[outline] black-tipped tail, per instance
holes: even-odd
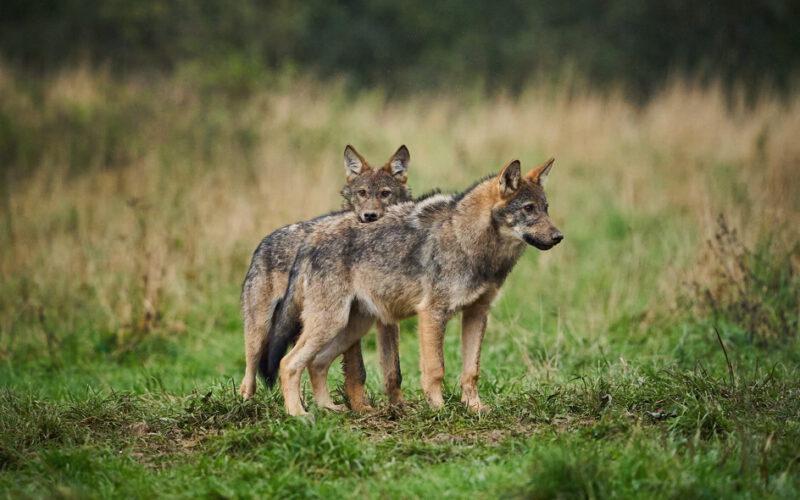
[[[273,386],[277,379],[281,360],[284,356],[290,344],[295,343],[302,330],[302,324],[300,316],[300,311],[292,297],[294,289],[291,282],[283,299],[277,304],[268,335],[267,350],[262,354],[259,364],[259,371],[269,388]]]
[[[268,317],[269,320],[266,325],[267,331],[267,335],[259,358],[258,371],[270,388],[274,383],[274,376],[271,382],[268,373],[268,354],[270,342],[274,334],[274,326],[281,309],[283,298],[277,300],[272,304],[271,313]]]

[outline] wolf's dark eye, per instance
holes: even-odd
[[[533,213],[535,208],[533,204],[528,204],[523,206],[523,210],[527,213],[529,214]]]
[[[387,198],[392,194],[390,190],[384,190],[380,192],[380,196],[383,198]]]
[[[357,193],[360,197],[366,197],[367,193],[368,192],[364,189],[360,189],[362,190],[358,190]]]

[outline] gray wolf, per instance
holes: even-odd
[[[374,168],[349,144],[344,151],[346,182],[341,191],[344,201],[342,210],[307,221],[282,227],[264,238],[254,252],[241,292],[241,309],[244,321],[244,335],[246,370],[239,391],[246,398],[252,397],[256,389],[256,375],[259,361],[267,345],[267,335],[277,305],[283,296],[288,281],[290,269],[299,250],[303,248],[307,237],[317,225],[345,213],[350,214],[361,223],[372,223],[382,217],[388,206],[412,199],[407,183],[407,177],[410,155],[406,147],[402,145],[382,168]],[[399,330],[396,324],[383,324],[378,325],[382,364],[389,376],[385,378],[386,391],[395,402],[401,400],[399,366],[397,347]],[[365,409],[363,389],[364,368],[359,344],[355,344],[345,355],[346,388],[356,391],[360,388],[362,393],[348,392],[351,405],[357,411]]]
[[[547,251],[564,238],[550,219],[543,185],[554,163],[552,159],[522,176],[519,161],[510,162],[498,175],[485,178],[459,195],[438,195],[389,207],[381,220],[363,225],[350,213],[315,224],[292,268],[290,280],[269,334],[265,378],[272,385],[279,375],[287,412],[292,415],[305,414],[300,395],[300,374],[308,368],[316,402],[324,406],[328,403],[327,371],[333,359],[364,335],[374,317],[387,324],[418,314],[419,330],[422,390],[433,408],[443,407],[442,384],[444,373],[442,346],[446,323],[456,313],[462,311],[462,402],[473,412],[488,410],[480,401],[477,386],[481,346],[491,303],[527,245]],[[284,357],[288,345],[294,341],[294,348]]]

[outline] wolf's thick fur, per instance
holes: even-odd
[[[410,156],[406,147],[402,145],[382,168],[373,168],[349,145],[345,148],[344,161],[347,181],[342,190],[344,210],[280,228],[263,239],[255,251],[242,287],[241,302],[244,325],[246,371],[239,392],[246,398],[252,397],[256,389],[256,372],[267,342],[267,336],[274,312],[284,293],[292,264],[308,236],[318,224],[342,214],[352,214],[356,221],[372,222],[382,217],[387,206],[412,199],[406,183]],[[388,375],[385,379],[386,390],[394,402],[401,400],[397,347],[399,329],[396,324],[378,324],[382,356],[381,360]],[[364,373],[360,344],[355,344],[345,355],[345,372],[350,403],[354,410],[364,409],[363,381]]]
[[[307,366],[317,403],[328,401],[326,374],[332,360],[365,334],[373,317],[387,324],[418,314],[423,392],[432,407],[443,406],[442,383],[444,372],[442,341],[447,321],[457,312],[462,310],[462,400],[472,411],[484,411],[477,392],[480,350],[491,302],[528,243],[546,251],[564,238],[550,220],[543,185],[552,165],[553,159],[522,177],[518,160],[510,163],[499,175],[482,180],[462,194],[435,196],[390,207],[382,219],[370,225],[359,224],[353,214],[344,214],[316,224],[293,266],[287,290],[270,332],[266,379],[273,384],[279,371],[287,411],[294,416],[305,413],[299,394],[300,375]],[[296,339],[296,346],[283,358],[287,346]]]

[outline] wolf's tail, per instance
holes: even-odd
[[[284,297],[277,302],[267,337],[267,345],[261,356],[259,363],[259,371],[269,387],[273,386],[277,379],[281,359],[283,358],[289,345],[295,342],[301,333],[302,327],[300,302],[302,293],[299,286],[297,269],[299,265],[298,258],[292,268]]]

